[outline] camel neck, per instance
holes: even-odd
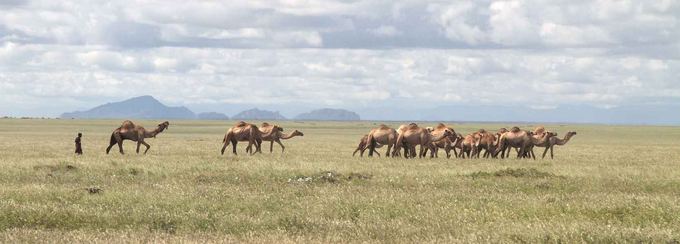
[[[281,139],[289,139],[295,137],[296,135],[295,133],[287,134],[289,135],[285,134],[282,133]]]

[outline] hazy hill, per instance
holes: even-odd
[[[77,118],[88,119],[111,118],[127,118],[150,119],[195,119],[196,115],[191,111],[185,107],[170,107],[163,104],[151,96],[141,96],[119,102],[109,103],[101,105],[86,111],[78,111],[69,113],[65,113],[60,116],[62,118]]]
[[[276,112],[264,110],[260,110],[256,108],[246,110],[239,113],[233,116],[232,119],[237,120],[285,120],[287,119],[278,112],[279,111]]]
[[[222,113],[212,112],[204,112],[206,113],[201,113],[197,114],[197,118],[203,120],[228,120],[229,118],[228,116]]]
[[[360,120],[360,116],[354,112],[342,109],[332,109],[327,108],[323,109],[314,110],[306,113],[303,113],[295,117],[296,120],[321,120],[342,121],[355,121]]]

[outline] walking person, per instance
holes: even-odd
[[[78,155],[82,155],[83,153],[81,145],[81,141],[82,133],[78,133],[77,137],[75,139],[75,148],[76,146],[75,153]]]

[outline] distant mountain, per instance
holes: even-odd
[[[89,119],[112,118],[126,118],[149,119],[195,119],[196,115],[191,111],[185,107],[170,107],[166,106],[151,96],[141,96],[133,98],[124,101],[104,104],[86,111],[78,111],[69,113],[65,113],[60,116],[62,118],[76,118]]]
[[[232,119],[237,120],[246,120],[250,119],[255,120],[285,120],[287,119],[278,112],[279,111],[275,112],[264,110],[260,110],[256,108],[254,108],[249,110],[243,111],[233,116]]]
[[[305,113],[299,115],[294,118],[297,120],[318,120],[347,121],[355,121],[360,120],[360,116],[354,112],[342,109],[332,109],[327,108],[323,109],[320,109]]]
[[[228,116],[222,113],[212,112],[204,112],[206,113],[201,113],[197,114],[197,118],[201,120],[228,120],[229,118]]]

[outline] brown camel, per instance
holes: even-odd
[[[410,126],[417,126],[417,124],[416,123],[412,123],[408,124],[401,124],[397,130],[398,135],[400,135],[406,131]],[[401,150],[396,150],[396,145],[395,148],[393,151],[392,156],[395,157],[401,156]],[[404,145],[400,145],[400,147],[398,148],[404,147],[405,152],[404,156],[407,157],[407,153],[408,147],[407,148],[405,144]]]
[[[372,157],[374,152],[377,150],[374,150],[380,146],[377,145],[387,145],[386,157],[390,157],[392,149],[395,145],[398,136],[397,131],[381,123],[377,128],[371,130],[368,134],[367,140],[369,152],[368,156]]]
[[[542,158],[545,158],[548,149],[550,150],[551,158],[552,159],[554,158],[553,153],[553,149],[555,145],[559,145],[560,146],[564,145],[569,142],[572,137],[578,133],[574,132],[569,132],[565,135],[564,139],[561,139],[557,137],[551,137],[548,141],[547,147],[544,151]]]
[[[453,149],[457,139],[458,139],[457,134],[453,128],[447,126],[440,122],[436,127],[427,127],[427,129],[434,137],[438,136],[442,134],[447,130],[451,133],[449,136],[441,140],[434,142],[435,150],[435,157],[438,157],[438,151],[440,148],[444,149],[448,159],[451,156],[450,151]],[[428,148],[426,148],[427,153]]]
[[[475,155],[478,159],[483,149],[484,151],[483,157],[488,158],[489,156],[493,157],[495,156],[494,152],[496,151],[497,143],[497,139],[496,135],[483,129],[481,129],[475,133],[475,137],[479,138],[479,140],[474,157]]]
[[[499,144],[496,151],[496,155],[499,151],[501,154],[501,158],[509,157],[511,147],[512,148],[518,148],[518,158],[523,157],[525,150],[525,145],[530,145],[531,141],[532,132],[520,130],[518,127],[514,127],[509,131],[502,134],[499,140]],[[507,155],[505,154],[507,150]]]
[[[131,140],[137,142],[136,152],[139,153],[140,145],[146,145],[145,155],[151,146],[144,141],[145,138],[155,138],[157,134],[162,132],[169,127],[169,123],[170,122],[166,121],[158,125],[156,129],[152,131],[147,131],[144,127],[135,125],[131,120],[125,120],[120,127],[114,130],[111,136],[110,140],[110,144],[105,151],[108,155],[110,150],[114,145],[118,144],[120,153],[124,154],[122,145],[124,140]]]
[[[533,158],[535,161],[535,155],[533,151],[534,146],[539,146],[548,144],[550,138],[556,136],[556,133],[551,132],[543,130],[541,135],[535,135],[535,134],[531,136],[531,142],[527,145],[525,147],[524,153],[523,157],[528,158]]]
[[[360,152],[360,157],[363,157],[365,150],[369,148],[368,137],[368,133],[361,138],[361,139],[357,147],[353,153],[353,157],[355,156],[357,152]],[[384,145],[380,144],[378,144],[377,143],[376,148],[380,148]],[[380,157],[382,155],[377,151],[374,152]]]
[[[479,143],[480,138],[478,134],[473,133],[466,136],[465,136],[461,142],[460,147],[459,157],[464,158],[465,158],[466,155],[469,159],[473,157],[477,154],[477,150]]]
[[[261,152],[261,141],[262,143],[261,133],[257,126],[255,125],[240,121],[233,127],[228,130],[224,137],[223,142],[223,146],[221,150],[222,156],[227,146],[231,143],[233,144],[233,154],[237,155],[236,149],[238,141],[247,141],[248,145],[246,148],[247,152],[250,151],[251,156],[252,155],[257,152]],[[256,147],[255,151],[247,150],[254,145]]]
[[[451,131],[445,129],[442,134],[438,136],[433,136],[426,128],[421,128],[414,124],[410,124],[403,133],[399,135],[396,144],[397,152],[402,145],[409,150],[405,150],[405,156],[409,157],[415,157],[415,146],[420,144],[420,150],[418,154],[419,157],[423,157],[426,155],[425,148],[428,148],[430,151],[430,158],[434,157],[435,150],[434,143],[447,137],[451,135]]]
[[[296,136],[305,136],[301,131],[295,130],[290,134],[287,135],[283,133],[283,128],[277,125],[271,125],[265,122],[259,128],[261,135],[262,141],[270,141],[270,153],[273,152],[273,144],[274,142],[278,143],[281,147],[282,153],[285,151],[285,147],[280,140],[286,140],[292,138]]]

